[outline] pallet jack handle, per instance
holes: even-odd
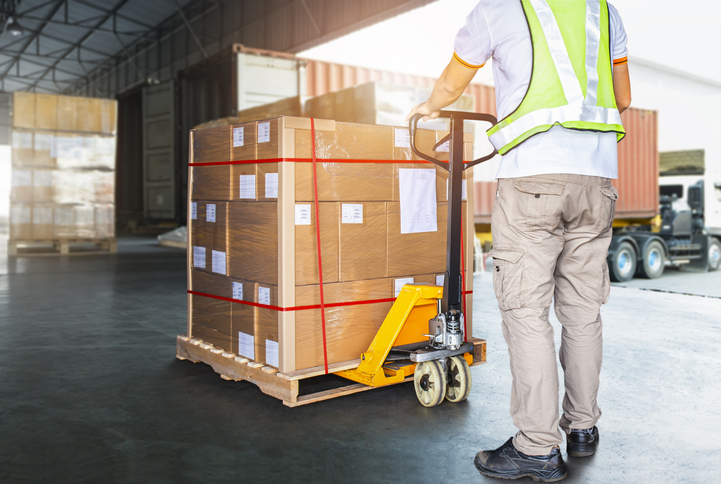
[[[493,115],[481,113],[450,111],[441,111],[439,118],[450,118],[450,130],[449,135],[445,137],[434,146],[434,150],[446,142],[450,142],[449,162],[439,160],[421,152],[416,148],[415,137],[418,121],[425,115],[417,114],[411,118],[409,125],[411,149],[417,156],[442,168],[449,171],[448,198],[447,260],[444,284],[442,308],[443,312],[457,311],[462,313],[463,281],[459,251],[450,249],[460,247],[462,235],[461,230],[463,215],[462,197],[463,179],[463,171],[492,158],[498,153],[495,149],[490,154],[472,161],[464,162],[463,137],[463,124],[465,120],[487,122],[494,126],[498,121]]]

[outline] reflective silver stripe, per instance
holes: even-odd
[[[599,123],[609,125],[622,125],[620,114],[617,109],[594,106],[574,105],[576,106],[564,106],[553,108],[540,109],[527,114],[488,137],[495,148],[499,150],[525,133],[539,126],[550,125],[557,123],[570,122],[574,121],[579,122]]]
[[[539,19],[552,58],[556,69],[568,104],[571,105],[582,105],[584,100],[583,93],[580,83],[576,76],[561,33],[554,15],[546,0],[530,0],[530,3]]]
[[[595,106],[597,103],[597,93],[599,78],[597,68],[600,46],[600,22],[601,8],[599,0],[588,0],[586,3],[586,58],[585,67],[588,81],[587,86],[587,91],[584,104],[588,106]]]

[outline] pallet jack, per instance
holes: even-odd
[[[467,398],[471,389],[470,365],[473,361],[472,356],[473,344],[466,341],[464,315],[462,311],[463,281],[459,249],[461,241],[463,171],[494,157],[498,151],[469,162],[463,161],[463,125],[465,120],[488,122],[495,126],[497,119],[490,114],[451,111],[442,111],[439,117],[450,119],[450,133],[433,147],[434,151],[446,142],[450,142],[449,162],[444,162],[419,151],[414,144],[418,121],[424,116],[419,114],[414,115],[409,124],[411,150],[419,157],[449,171],[448,215],[446,268],[443,287],[423,284],[405,284],[366,352],[361,355],[361,362],[356,369],[340,371],[336,375],[367,385],[376,387],[399,383],[413,374],[415,391],[420,403],[426,407],[438,406],[445,399],[451,402],[461,402]]]

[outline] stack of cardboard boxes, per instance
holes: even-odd
[[[89,239],[112,239],[114,235],[114,210],[116,101],[109,100],[19,92],[13,94],[12,181],[10,223],[10,241],[36,240]]]
[[[316,214],[312,153],[311,122],[308,118],[284,117],[267,120],[191,131],[189,201],[189,336],[286,373],[322,366],[325,362],[320,301],[319,252],[322,266],[326,326],[325,349],[329,365],[358,359],[366,350],[404,283],[442,284],[446,265],[447,172],[415,157],[410,150],[408,129],[315,120],[315,145],[318,209]],[[472,205],[464,203],[466,291],[472,289]],[[428,154],[447,133],[420,129],[417,146]],[[468,332],[471,328],[470,294],[466,296]],[[447,147],[441,146],[434,157],[448,160]],[[473,151],[470,135],[464,144],[466,157]],[[472,197],[472,180],[469,175],[465,186]],[[320,233],[320,252],[317,243],[316,223]]]

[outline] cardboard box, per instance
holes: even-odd
[[[43,94],[37,93],[35,97],[35,127],[41,129],[54,130],[56,129],[58,98],[59,96],[48,94]]]
[[[54,235],[53,216],[53,206],[44,204],[35,204],[32,208],[32,219],[33,223],[32,236],[35,239],[52,239]]]
[[[316,229],[316,215],[314,203],[296,203],[295,246],[295,285],[319,284],[318,255],[318,249]],[[338,264],[340,204],[332,202],[319,202],[320,220],[321,253],[324,284],[338,282],[339,278]]]
[[[232,352],[231,335],[231,302],[197,295],[190,295],[192,299],[192,319],[193,323],[191,336],[202,340],[228,352]],[[229,290],[228,278],[217,274],[211,274],[197,270],[191,270],[190,288],[194,291],[202,293],[224,297],[230,297]]]
[[[236,165],[218,165],[214,166],[196,166],[190,167],[194,181],[190,195],[192,200],[203,200],[226,201],[232,200],[231,185],[231,171]]]
[[[14,129],[12,133],[12,164],[15,166],[26,166],[34,164],[34,133],[32,130],[24,129]]]
[[[78,98],[70,96],[57,96],[57,109],[56,130],[75,131],[78,129],[78,112],[77,110]]]
[[[231,149],[230,159],[234,161],[255,160],[257,156],[257,123],[254,121],[241,124],[236,124],[229,127],[230,131],[230,151]],[[264,119],[262,118],[254,118],[257,119]]]
[[[278,327],[279,311],[260,307],[255,307],[255,321],[254,325],[255,341],[255,361],[263,363],[270,366],[278,368],[279,364],[278,331]],[[254,283],[254,302],[261,304],[273,306],[278,306],[278,287],[276,286]]]
[[[335,112],[335,92],[332,92],[311,98],[306,101],[305,111],[305,115],[312,118],[331,119],[336,119]]]
[[[389,202],[387,217],[388,237],[387,241],[388,259],[388,276],[400,276],[406,274],[423,274],[445,272],[446,254],[446,235],[447,215],[446,204],[437,204],[437,231],[431,232],[401,234],[401,208],[399,202]]]
[[[255,348],[255,315],[256,309],[254,306],[238,303],[231,303],[231,325],[232,353],[248,358],[255,361],[256,357]],[[238,279],[228,278],[232,299],[249,302],[253,302],[254,297],[255,283]]]
[[[35,128],[35,103],[36,97],[35,93],[20,91],[15,91],[13,94],[13,128]]]
[[[35,201],[33,183],[33,170],[26,168],[21,168],[17,167],[12,170],[11,179],[11,202],[20,203],[31,203]]]
[[[229,276],[235,279],[261,282],[267,284],[278,285],[278,213],[277,202],[228,202],[229,262]]]
[[[21,204],[13,203],[10,208],[10,238],[15,240],[30,239],[33,237],[32,212],[32,205],[26,204]]]
[[[388,277],[387,226],[387,213],[386,202],[367,202],[363,203],[340,203],[339,243],[339,281],[351,281],[371,279],[378,279]]]
[[[192,258],[192,265],[195,269],[225,276],[229,275],[228,238],[228,202],[209,202],[201,201],[196,203],[197,219],[191,219],[192,227],[191,245],[193,249]]]
[[[209,128],[201,130],[193,130],[193,141],[192,146],[193,152],[192,163],[207,163],[231,161],[231,131],[230,126],[218,126],[220,127]]]

